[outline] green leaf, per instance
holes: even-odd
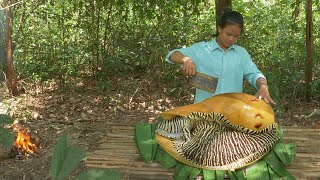
[[[0,114],[0,125],[1,123],[6,124],[12,124],[13,123],[13,119],[9,116],[5,114]]]
[[[54,149],[53,155],[51,163],[51,170],[52,176],[54,180],[58,180],[59,175],[65,159],[68,153],[67,138],[67,134],[65,133],[58,141]]]
[[[296,157],[296,145],[292,143],[287,144],[285,145],[286,147],[289,158],[288,164],[291,164],[294,160]]]
[[[272,169],[277,174],[281,177],[286,180],[286,179],[290,180],[295,179],[283,166],[280,161],[277,157],[274,151],[272,150],[265,156],[265,160]]]
[[[162,149],[160,148],[158,148],[155,159],[160,163],[162,168],[164,169],[168,169],[176,165],[176,160],[168,153]]]
[[[279,157],[282,162],[283,163],[287,165],[292,163],[295,158],[296,150],[296,146],[293,144],[284,144],[281,139],[274,147],[273,149],[278,157]]]
[[[66,158],[64,161],[64,162],[59,174],[59,179],[63,179],[69,175],[78,165],[81,161],[82,159],[86,157],[86,155],[84,151],[78,147],[70,147]]]
[[[203,169],[204,180],[215,180],[216,178],[216,171],[215,170],[211,170]]]
[[[152,134],[151,125],[148,123],[142,123],[138,122],[140,123],[136,123],[135,132],[136,141],[140,152],[142,156],[147,163],[151,163],[153,155],[153,144],[157,142],[156,141],[152,139]]]
[[[237,170],[233,171],[228,171],[228,174],[231,180],[246,180],[246,178],[245,178],[242,170]]]
[[[178,164],[177,162],[176,170],[174,176],[174,180],[186,180],[189,176],[191,172],[192,168],[192,167],[179,162]]]
[[[267,163],[263,160],[259,160],[254,164],[246,168],[246,178],[249,180],[255,180],[259,179],[260,180],[269,180],[269,173]]]
[[[75,168],[85,156],[85,152],[79,148],[77,147],[68,147],[67,142],[67,134],[65,133],[58,141],[58,142],[54,149],[53,157],[51,163],[51,170],[52,176],[54,180],[61,180],[68,176]]]
[[[9,149],[10,148],[11,148],[14,142],[14,138],[12,134],[6,129],[2,127],[0,127],[0,142],[2,143],[4,147]]]
[[[242,180],[246,180],[245,175],[244,177],[244,173],[242,169],[238,169],[240,170],[235,170],[233,173],[236,175],[237,179]]]
[[[217,170],[216,172],[217,180],[224,180],[225,175],[225,171],[221,170]]]
[[[232,171],[227,171],[229,176],[231,180],[237,180],[237,178],[236,174]]]
[[[91,169],[87,171],[82,173],[75,178],[78,180],[120,180],[121,178],[120,173],[116,171],[112,170],[105,170],[95,169]]]
[[[270,179],[273,179],[271,180],[276,179],[281,179],[281,177],[268,165],[267,164]]]
[[[278,126],[278,134],[280,139],[283,139],[284,135],[283,132],[283,128],[282,130],[281,126]]]
[[[189,179],[196,179],[196,177],[200,174],[202,170],[198,168],[193,167],[190,173],[190,175]]]
[[[158,149],[158,144],[156,140],[155,139],[155,131],[157,127],[158,124],[151,124],[151,131],[152,139],[156,142],[152,144],[152,156],[151,160],[154,160]]]

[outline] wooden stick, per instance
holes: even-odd
[[[109,157],[97,156],[99,157],[95,156],[97,157],[88,157],[86,160],[86,162],[97,161],[123,161],[125,158],[128,162],[129,161],[137,162],[142,160],[140,156],[133,157],[135,156],[127,157]]]
[[[124,170],[135,171],[130,173],[136,173],[137,171],[141,171],[145,173],[155,174],[166,175],[173,175],[173,172],[169,170],[163,170],[159,168],[149,168],[151,167],[145,168],[131,167],[127,167],[125,168],[121,166],[116,166],[100,165],[95,165],[89,164],[86,166],[91,167],[101,168],[110,169],[117,169]]]

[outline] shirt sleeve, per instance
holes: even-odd
[[[251,57],[247,51],[245,49],[243,54],[244,60],[244,79],[248,82],[254,87],[257,89],[256,81],[260,78],[264,78],[266,81],[266,78],[260,71],[257,67],[255,63],[252,61]]]
[[[170,63],[174,63],[170,60],[170,57],[175,51],[179,51],[180,52],[184,55],[191,58],[195,64],[197,60],[195,53],[193,53],[197,51],[196,50],[200,47],[198,47],[199,45],[197,44],[195,44],[189,47],[186,47],[178,49],[175,49],[169,52],[165,58],[166,61]]]

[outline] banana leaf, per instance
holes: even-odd
[[[156,140],[152,138],[154,136],[152,130],[151,124],[138,122],[135,127],[135,136],[137,145],[140,152],[140,153],[146,162],[149,164],[152,162],[156,149],[153,149],[156,143]]]
[[[272,150],[266,155],[264,159],[268,164],[274,172],[282,178],[286,180],[291,180],[295,179],[284,167],[280,161],[280,160],[277,156],[275,152]],[[272,176],[271,179],[273,179]]]

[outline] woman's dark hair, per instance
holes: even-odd
[[[228,25],[239,25],[242,31],[244,24],[243,16],[239,13],[240,12],[234,11],[229,10],[225,12],[224,13],[218,20],[217,24],[222,28],[223,28]]]
[[[241,29],[242,32],[244,27],[244,22],[242,14],[236,11],[234,11],[227,9],[223,14],[217,21],[217,25],[221,27],[221,28],[225,28],[228,25],[238,25]],[[216,30],[216,34],[213,36],[217,36],[218,34],[218,30]]]

